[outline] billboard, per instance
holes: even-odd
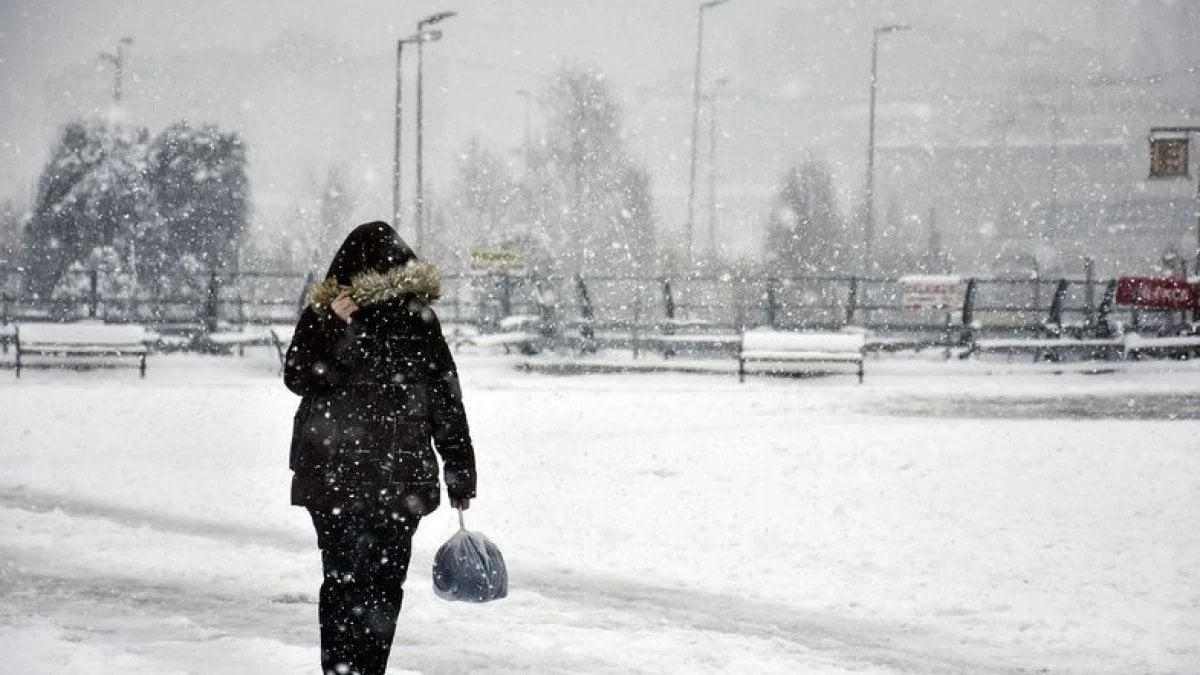
[[[945,309],[961,305],[963,300],[962,278],[954,275],[905,275],[898,280],[902,291],[902,301],[904,308],[913,310]]]
[[[1189,155],[1189,138],[1185,137],[1150,138],[1150,178],[1183,178],[1189,175],[1188,159]]]
[[[1200,285],[1182,278],[1166,277],[1123,277],[1118,280],[1116,296],[1116,301],[1120,305],[1151,309],[1186,311],[1197,309],[1197,302],[1200,297]]]

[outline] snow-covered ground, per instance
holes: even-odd
[[[1185,363],[1128,364],[1101,375],[1004,364],[870,361],[861,387],[852,377],[792,379],[649,373],[565,377],[514,372],[509,358],[459,356],[480,464],[480,497],[468,513],[468,526],[485,532],[504,550],[511,574],[510,598],[487,606],[445,603],[430,592],[431,553],[456,527],[450,511],[438,511],[421,525],[392,661],[395,672],[1064,673],[1197,673],[1200,658],[1200,370]],[[134,371],[27,372],[19,383],[0,370],[0,647],[6,673],[316,673],[318,557],[305,513],[288,505],[287,441],[296,399],[281,386],[271,354],[257,349],[244,358],[154,357],[143,382]]]

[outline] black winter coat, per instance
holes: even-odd
[[[354,276],[350,284],[343,283],[349,274],[333,275],[313,293],[314,302],[303,311],[286,356],[284,377],[287,388],[303,397],[295,417],[290,462],[293,471],[292,504],[324,510],[339,509],[354,512],[384,508],[423,516],[437,508],[440,498],[437,460],[430,440],[442,458],[447,491],[451,498],[474,498],[476,485],[474,455],[454,362],[437,318],[427,301],[437,296],[437,281],[431,267],[410,260],[406,264],[390,268],[381,273]],[[337,281],[348,287],[360,308],[348,324],[328,310],[328,303],[338,291]]]

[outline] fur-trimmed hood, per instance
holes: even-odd
[[[431,304],[441,297],[441,276],[437,267],[430,263],[413,260],[404,265],[392,268],[382,273],[370,270],[354,275],[349,286],[340,285],[335,277],[331,276],[311,287],[308,295],[310,303],[317,312],[327,312],[330,305],[340,292],[349,291],[351,297],[359,307],[380,303],[410,292],[421,302]]]

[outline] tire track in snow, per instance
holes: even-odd
[[[835,616],[782,604],[715,593],[643,583],[615,576],[583,575],[563,569],[521,567],[510,571],[521,581],[520,589],[556,602],[604,610],[605,619],[573,618],[572,624],[587,624],[599,628],[616,617],[629,617],[631,625],[652,616],[674,626],[704,632],[768,640],[792,645],[797,651],[834,656],[854,663],[874,665],[903,672],[926,673],[1014,673],[1035,671],[1013,663],[1009,655],[985,644],[967,644],[953,636],[936,634],[923,627]],[[70,516],[104,519],[128,528],[148,528],[164,532],[265,546],[291,553],[312,553],[311,538],[294,536],[272,529],[207,521],[199,518],[153,513],[97,501],[31,491],[23,487],[0,487],[0,506],[40,513],[58,510]],[[190,614],[210,615],[214,606],[246,602],[247,598],[227,598],[194,588],[170,589],[152,585],[139,585],[127,579],[112,583],[129,591],[131,597],[158,597],[166,608],[189,597],[184,606]],[[56,583],[79,587],[78,593],[91,594],[82,582],[57,579],[42,582],[49,590]],[[246,629],[261,628],[261,618],[247,619]],[[299,623],[287,634],[308,636]],[[426,556],[416,555],[412,566],[427,565]]]
[[[127,527],[145,527],[166,532],[242,542],[251,542],[288,551],[301,553],[311,551],[315,545],[313,538],[293,536],[271,528],[219,522],[181,515],[160,513],[83,498],[33,491],[23,486],[0,486],[0,506],[40,513],[58,510],[70,516],[101,518]]]

